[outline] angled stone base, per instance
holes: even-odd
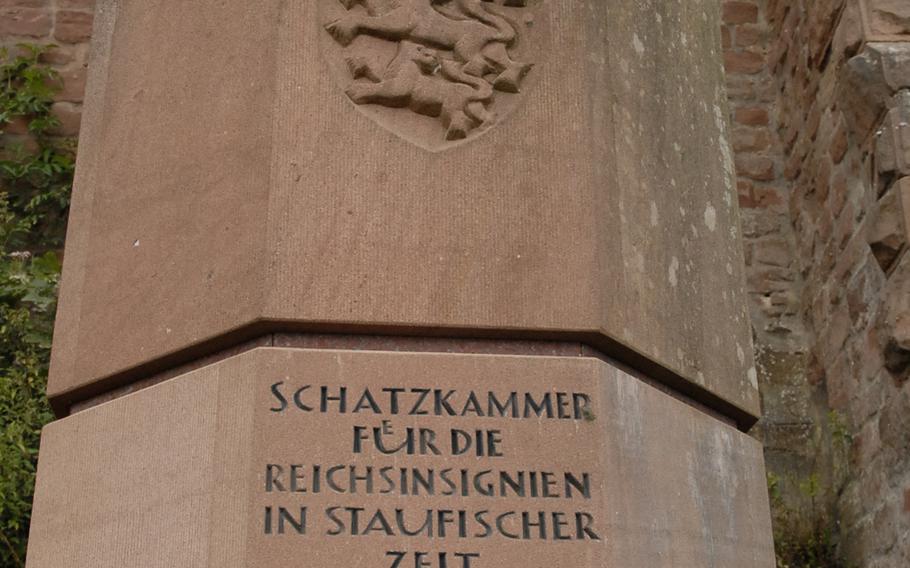
[[[597,359],[552,357],[338,351],[283,348],[258,348],[54,422],[44,432],[27,568],[179,567],[240,567],[487,568],[511,566],[550,567],[703,567],[771,568],[774,562],[761,448],[755,440]]]

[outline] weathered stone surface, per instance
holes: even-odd
[[[862,52],[849,60],[844,71],[843,81],[839,84],[840,96],[844,102],[843,108],[850,125],[860,139],[864,139],[877,123],[881,114],[885,111],[892,96],[901,89],[910,88],[910,47],[904,43],[890,43],[874,42],[866,44]]]
[[[55,39],[64,43],[80,43],[89,40],[91,36],[93,24],[92,12],[61,10],[56,13],[55,19],[56,21],[54,35]]]
[[[53,21],[48,10],[39,8],[1,6],[0,11],[0,32],[4,37],[11,36],[23,36],[32,38],[45,36],[52,29]]]
[[[910,241],[910,226],[907,222],[910,217],[910,212],[906,208],[910,201],[910,178],[902,178],[888,191],[879,200],[872,212],[868,240],[876,259],[883,270],[888,271]]]
[[[107,0],[98,4],[96,45],[85,114],[49,392],[58,408],[158,366],[172,365],[267,330],[349,331],[474,336],[580,337],[635,365],[650,365],[679,388],[718,402],[747,422],[759,412],[750,336],[744,311],[732,159],[727,144],[717,24],[720,7],[713,1],[613,6],[603,2],[533,2],[528,72],[511,111],[481,135],[462,142],[435,117],[421,116],[411,107],[385,109],[389,123],[364,114],[345,92],[346,81],[370,82],[369,64],[332,70],[347,33],[368,28],[337,24],[330,36],[322,2],[174,2]],[[409,125],[454,139],[427,151]]]
[[[727,73],[740,73],[750,75],[758,73],[764,69],[765,65],[765,58],[760,54],[752,52],[729,52],[725,54],[724,60]]]
[[[864,27],[863,11],[860,2],[843,2],[844,6],[840,21],[832,36],[832,53],[839,60],[853,55],[867,38]]]
[[[759,13],[758,6],[751,2],[735,1],[727,1],[723,3],[723,20],[725,23],[734,24],[757,23]]]
[[[880,338],[885,359],[885,365],[894,376],[901,381],[906,381],[910,376],[910,255],[904,254],[894,270],[888,282],[879,319],[880,325]]]
[[[867,12],[869,32],[873,37],[888,36],[906,36],[910,40],[910,5],[902,0],[861,0]]]
[[[358,352],[260,348],[50,424],[44,432],[28,568],[123,566],[285,566],[304,562],[311,566],[391,566],[390,551],[420,551],[449,554],[447,566],[463,566],[452,553],[480,554],[470,565],[476,568],[533,564],[582,567],[725,566],[767,568],[774,564],[761,449],[751,438],[667,396],[597,359]],[[504,417],[450,416],[446,406],[427,404],[426,415],[412,415],[415,392],[399,393],[397,414],[384,387],[455,389],[448,402],[460,410],[472,390],[486,403],[490,391],[505,401],[510,394],[552,397],[552,408],[528,419]],[[472,476],[482,470],[539,472],[539,481],[574,474],[588,492],[560,481],[531,493],[529,472],[524,497],[495,482],[488,497],[480,493],[486,484],[461,486],[460,469]],[[404,439],[407,427],[433,429],[425,453],[382,455],[371,432],[385,421],[394,434],[385,441]],[[451,429],[495,431],[493,446],[503,457],[477,457],[475,447],[463,455],[451,455]],[[414,532],[427,511],[452,510],[444,537],[401,537],[394,509],[398,508]],[[400,468],[437,477],[451,467],[457,496],[445,495],[450,483],[438,481],[432,494],[422,483],[402,489]],[[547,540],[531,525],[525,539],[520,520],[522,512],[545,511]],[[307,507],[305,536],[286,519],[279,525],[279,506],[300,523],[300,507]],[[321,387],[333,397],[345,386],[345,413],[339,413],[340,401],[327,399],[323,414]],[[360,476],[372,466],[375,482],[371,490],[364,479],[351,481],[350,464]],[[360,507],[357,534],[352,537],[352,512],[341,507]],[[487,531],[474,515],[478,512],[492,524],[488,538],[474,538]],[[459,510],[466,511],[466,538],[459,538]],[[272,534],[266,534],[267,507],[271,507]],[[381,509],[389,524],[369,520]],[[375,397],[372,404],[361,399],[368,387]],[[368,436],[355,436],[357,426],[366,426]],[[501,526],[491,522],[505,513]]]
[[[886,474],[890,476],[902,473],[905,469],[906,456],[910,450],[910,383],[906,383],[896,389],[891,389],[890,395],[883,408],[878,424],[881,443],[883,464]]]
[[[738,132],[737,162],[746,167],[760,158],[777,165],[772,179],[757,181],[749,167],[738,170],[744,218],[747,272],[765,418],[753,432],[765,443],[769,471],[780,480],[780,531],[792,537],[799,523],[823,523],[838,533],[845,564],[864,568],[909,565],[906,550],[898,546],[910,527],[910,517],[900,513],[908,471],[901,429],[910,356],[899,329],[907,317],[906,234],[901,191],[907,119],[901,109],[908,82],[908,42],[869,22],[870,8],[902,11],[890,2],[832,0],[797,3],[782,0],[755,0],[759,21],[749,25],[764,31],[767,41],[740,48],[736,40],[741,25],[726,21],[729,50],[747,50],[767,54],[767,73],[729,76],[734,107],[766,107],[774,139],[765,148]],[[820,480],[821,493],[809,504],[799,484],[810,478]],[[782,212],[775,199],[758,199],[767,194],[780,195],[789,208]],[[847,464],[843,439],[844,431],[853,441]],[[824,520],[825,511],[837,511],[838,517]],[[835,422],[841,441],[832,437]],[[785,511],[799,510],[798,520]],[[801,353],[808,360],[799,366]]]
[[[887,118],[883,127],[886,131],[882,134],[891,136],[893,140],[894,163],[896,174],[906,176],[910,175],[910,89],[902,89],[892,99],[889,105],[890,109]]]

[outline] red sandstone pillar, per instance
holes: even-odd
[[[744,293],[732,160],[727,142],[716,2],[628,3],[587,0],[408,0],[220,1],[104,0],[99,9],[49,392],[60,419],[44,431],[28,566],[351,566],[372,567],[618,566],[773,566],[761,447],[744,433],[758,417],[759,404]]]

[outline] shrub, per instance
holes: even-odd
[[[35,476],[40,430],[52,417],[45,395],[45,390],[60,269],[57,252],[62,246],[74,163],[72,142],[53,137],[58,122],[50,111],[59,81],[56,73],[41,62],[41,55],[51,47],[20,45],[14,52],[0,49],[0,130],[15,122],[27,125],[27,134],[17,136],[0,132],[0,566],[24,566],[26,545]]]

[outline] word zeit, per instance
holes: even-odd
[[[282,381],[270,385],[270,413],[294,412],[377,416],[380,424],[353,426],[348,438],[352,455],[440,455],[503,458],[507,444],[500,429],[467,431],[462,429],[406,428],[396,434],[391,416],[428,416],[515,419],[593,421],[588,394],[568,392],[516,392],[502,393],[420,388],[349,388],[344,386],[308,385],[293,387]],[[266,464],[265,492],[299,496],[321,494],[410,497],[435,496],[450,497],[591,500],[591,474],[477,469],[390,467],[364,462],[332,465]],[[516,510],[485,506],[474,509],[446,508],[391,508],[335,505],[326,507],[318,517],[324,537],[367,537],[418,538],[431,540],[500,539],[515,541],[601,541],[593,515],[585,511]],[[386,550],[385,555],[387,568],[475,568],[480,552],[450,551]],[[264,535],[307,535],[312,511],[306,506],[291,507],[269,506],[264,509]]]

